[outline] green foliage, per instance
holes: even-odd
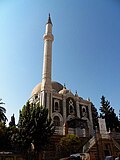
[[[6,109],[5,108],[1,106],[2,105],[6,104],[3,102],[2,103],[2,99],[0,99],[0,145],[0,150],[5,150],[9,149],[9,146],[10,142],[8,136],[8,131],[6,125],[5,126],[7,119],[6,115],[5,117]]]
[[[2,102],[2,99],[0,99],[0,118],[0,122],[2,122],[6,123],[7,119],[6,115],[5,117],[6,109],[5,108],[1,106],[1,105],[6,104]]]
[[[14,134],[13,142],[14,142],[15,147],[19,149],[20,151],[26,155],[26,153],[28,154],[30,153],[32,148],[31,149],[32,145],[34,149],[34,153],[38,154],[38,152],[42,150],[44,146],[48,143],[50,137],[53,135],[54,131],[54,126],[51,119],[48,119],[48,109],[40,107],[39,104],[29,104],[29,102],[26,102],[28,103],[24,106],[23,107],[22,111],[20,111],[19,117],[18,128],[18,132]]]
[[[11,115],[11,121],[9,123],[9,127],[15,127],[15,120],[14,113],[12,117]]]
[[[59,156],[63,157],[70,156],[70,154],[77,153],[81,151],[81,142],[79,137],[75,135],[71,134],[72,135],[68,135],[65,137],[61,138],[61,139],[57,147],[57,153],[59,153]]]
[[[120,123],[117,116],[116,115],[113,108],[111,106],[109,101],[104,98],[106,97],[102,96],[101,101],[101,105],[100,110],[101,112],[100,117],[105,118],[107,130],[111,129],[109,130],[113,131],[115,128],[115,131],[120,132]]]
[[[92,114],[93,124],[93,129],[97,128],[95,127],[97,126],[98,128],[98,113],[96,108],[93,104],[92,102],[91,107]]]
[[[9,138],[8,129],[4,123],[0,122],[0,149],[1,151],[10,149],[10,143]]]

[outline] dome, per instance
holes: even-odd
[[[58,82],[54,81],[52,81],[52,89],[58,92],[62,89],[63,89],[63,85]]]
[[[41,90],[41,83],[39,83],[39,85],[38,83],[32,91],[32,96],[37,93]]]
[[[63,85],[58,82],[54,81],[52,81],[52,89],[58,92],[63,89]],[[39,85],[38,83],[32,91],[32,96],[40,91],[41,91],[41,83],[39,83]]]

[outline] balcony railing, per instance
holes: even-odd
[[[54,134],[59,135],[63,135],[63,127],[56,126],[55,129],[55,130]]]

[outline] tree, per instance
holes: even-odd
[[[76,153],[80,152],[82,148],[80,138],[78,136],[71,134],[72,135],[68,135],[65,137],[61,138],[61,139],[57,147],[57,154],[60,154],[58,155],[57,156],[65,157],[70,156],[70,154]]]
[[[109,132],[109,128],[112,132],[113,130],[114,129],[116,130],[114,131],[120,132],[120,123],[117,116],[116,115],[113,108],[111,106],[109,101],[104,98],[106,97],[102,96],[101,99],[101,105],[100,110],[101,112],[100,117],[105,118],[106,126],[106,127]]]
[[[14,148],[13,138],[16,133],[18,133],[18,128],[16,127],[14,113],[11,117],[11,121],[9,122],[9,126],[7,127],[7,131],[9,146],[9,150],[16,150],[15,146]]]
[[[11,120],[13,120],[8,124],[12,124],[11,125],[11,126],[9,125],[9,127],[6,126],[6,123],[7,117],[5,116],[6,110],[5,108],[0,106],[0,150],[3,150],[1,151],[6,150],[4,151],[10,150],[8,151],[12,150],[11,139],[11,138],[13,134],[13,125],[15,125],[14,122],[16,121],[12,122],[14,119],[15,121],[14,116],[14,114],[11,118]],[[0,102],[0,104],[4,104],[6,103]],[[2,100],[1,98],[0,101]]]
[[[96,108],[93,104],[92,102],[91,107],[92,114],[93,124],[93,129],[97,128],[95,127],[97,126],[98,128],[98,113]]]
[[[5,151],[12,149],[10,147],[9,135],[8,131],[8,127],[6,127],[6,125],[4,123],[0,122],[0,150],[2,151],[6,150]]]
[[[39,152],[43,149],[44,146],[48,143],[51,136],[53,135],[54,131],[54,126],[51,119],[48,119],[48,109],[46,108],[40,107],[39,104],[30,104],[28,101],[25,106],[24,104],[22,111],[20,111],[19,117],[18,128],[18,132],[14,134],[13,141],[15,147],[18,148],[25,156],[27,160],[30,153],[31,153],[31,149],[34,149],[34,155],[35,159],[38,159]]]
[[[14,113],[12,117],[11,115],[11,121],[9,123],[9,127],[15,127],[15,120]]]
[[[0,118],[0,122],[2,122],[6,123],[7,119],[6,115],[5,117],[6,109],[5,108],[1,106],[1,105],[6,104],[2,102],[2,99],[0,99]]]

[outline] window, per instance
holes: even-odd
[[[86,112],[85,108],[83,108],[83,112]]]
[[[60,126],[60,120],[58,116],[55,116],[53,121],[54,121],[55,126]]]
[[[39,98],[38,97],[37,93],[35,96],[35,99]]]
[[[56,110],[60,109],[57,107],[59,107],[58,102],[55,102],[55,110]]]
[[[69,105],[69,111],[70,115],[72,113],[74,113],[74,107],[73,102],[70,98]]]
[[[73,110],[73,106],[70,105],[69,107],[70,109],[70,113],[73,113],[74,109]]]
[[[87,117],[87,114],[85,106],[83,106],[82,111],[82,115],[83,117]]]
[[[59,100],[57,99],[55,99],[54,102],[54,111],[56,112],[60,112]]]

